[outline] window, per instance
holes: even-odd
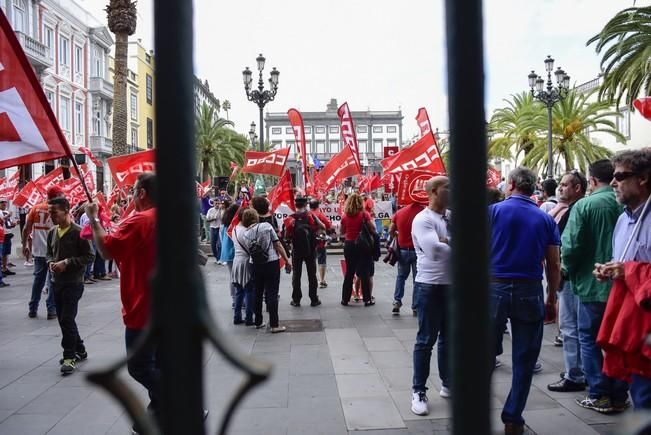
[[[148,117],[146,121],[147,129],[147,148],[152,150],[153,146],[153,120],[149,118]]]
[[[312,128],[310,126],[306,126],[308,127],[305,127],[305,131],[306,135],[307,133],[311,133],[312,132]]]
[[[326,152],[325,147],[325,141],[323,140],[317,140],[316,143],[316,153],[324,153]]]
[[[45,91],[46,97],[51,107],[54,108],[53,103],[54,105],[54,99],[55,95],[53,91],[46,89]]]
[[[137,107],[137,94],[136,94],[132,92],[130,96],[130,97],[131,119],[136,121],[138,120]]]
[[[397,127],[395,126],[387,126],[387,133],[396,133],[397,131]]]
[[[383,131],[383,127],[381,126],[373,126],[372,131],[374,133],[382,133]]]
[[[99,47],[93,47],[93,53],[92,72],[91,70],[92,77],[99,77],[104,78],[104,51]]]
[[[293,134],[293,128],[291,127],[286,127],[285,129],[285,133],[288,134]]]
[[[630,110],[625,107],[620,109],[619,111],[622,116],[617,118],[617,130],[629,140],[631,135],[630,132]]]
[[[310,140],[306,140],[306,148],[307,152],[313,152],[312,147],[312,141]]]
[[[69,65],[69,39],[63,36],[60,36],[59,41],[59,63],[62,65]]]
[[[44,29],[43,38],[43,42],[46,47],[48,47],[48,55],[50,59],[53,59],[54,55],[54,31],[51,27],[45,26]]]
[[[138,132],[137,128],[133,127],[131,129],[131,144],[135,149],[138,145]]]
[[[14,14],[14,30],[25,33],[27,12],[25,0],[13,0]]]
[[[358,147],[360,151],[366,151],[367,145],[367,140],[359,140],[358,143]]]
[[[151,56],[149,54],[145,54],[145,59],[147,63],[151,64]]]
[[[325,127],[315,127],[315,133],[318,134],[324,134],[325,132]]]
[[[382,139],[374,139],[373,142],[373,148],[375,149],[369,149],[368,152],[371,153],[382,153],[382,146],[383,142]]]
[[[61,95],[60,99],[59,118],[59,122],[62,129],[66,131],[70,131],[70,98]]]
[[[75,130],[76,134],[83,134],[84,132],[84,119],[83,104],[80,102],[75,102]]]
[[[101,114],[99,110],[98,110],[94,112],[93,117],[93,134],[97,136],[101,136]]]
[[[278,127],[275,127],[271,129],[271,133],[277,135],[282,134],[282,128]]]
[[[286,146],[289,147],[294,147],[295,143],[295,141],[293,140],[287,140],[286,142]]]
[[[279,149],[281,147],[282,143],[282,141],[280,140],[273,140],[271,143],[273,149]]]
[[[75,45],[74,52],[74,62],[75,72],[80,73],[82,72],[83,61],[82,54],[82,47]]]
[[[339,132],[339,127],[337,126],[330,126],[329,129],[329,133],[334,134],[338,134]]]
[[[387,139],[387,146],[396,146],[397,144],[397,140],[395,139]]]
[[[330,152],[335,153],[340,151],[339,145],[339,141],[337,140],[331,140],[330,143]]]
[[[358,126],[357,128],[357,132],[360,133],[367,133],[367,126]]]
[[[147,103],[151,105],[153,101],[153,79],[151,75],[147,74],[146,75],[146,99]]]

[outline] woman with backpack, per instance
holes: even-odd
[[[374,302],[371,297],[369,278],[374,254],[374,239],[376,231],[370,214],[364,210],[364,203],[360,194],[352,193],[347,199],[344,206],[344,213],[341,223],[341,234],[344,238],[344,256],[346,263],[346,271],[342,288],[342,296],[341,305],[348,306],[353,288],[353,279],[356,274],[361,283],[362,293],[365,306],[372,306]]]
[[[268,222],[259,223],[259,216],[255,209],[249,208],[242,213],[242,223],[249,226],[241,239],[242,246],[249,255],[253,270],[255,295],[254,312],[256,329],[260,329],[266,326],[263,320],[262,310],[263,292],[265,297],[267,309],[269,316],[270,329],[272,333],[284,332],[286,328],[279,325],[278,312],[278,296],[280,281],[280,264],[279,259],[282,257],[286,264],[286,269],[291,272],[291,263],[273,227]]]
[[[252,266],[250,263],[250,257],[244,243],[244,235],[246,231],[254,222],[250,219],[246,221],[242,220],[245,209],[241,207],[238,213],[239,224],[233,228],[232,239],[235,253],[231,271],[231,285],[235,288],[234,309],[234,325],[245,323],[248,327],[254,325],[253,318],[253,310],[255,303],[255,298],[253,285]],[[243,303],[246,307],[245,320],[242,320],[242,313]]]

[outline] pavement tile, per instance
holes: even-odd
[[[371,374],[362,374],[336,375],[337,383],[339,394],[342,399],[354,397],[360,398],[363,397],[375,397],[379,396],[383,397],[388,396],[388,391],[386,386],[381,377],[378,373],[373,373]]]
[[[557,435],[563,433],[575,435],[597,435],[596,431],[565,408],[556,408],[552,409],[524,411],[523,416],[527,425],[538,435]]]
[[[287,435],[289,426],[289,421],[291,413],[289,409],[285,408],[243,408],[239,407],[235,412],[229,433],[243,435],[255,434],[276,435]]]
[[[370,373],[372,374],[376,373],[376,368],[372,361],[369,353],[364,354],[346,355],[331,355],[335,374],[366,374]]]
[[[402,419],[406,421],[411,420],[437,419],[446,418],[451,418],[452,412],[451,408],[452,402],[448,399],[441,398],[437,390],[428,390],[428,398],[429,414],[426,416],[419,416],[411,412],[411,405],[412,389],[399,391],[391,391],[390,395],[400,413]]]
[[[51,384],[23,384],[13,383],[1,389],[0,390],[0,410],[16,411],[22,408],[50,388]]]
[[[393,401],[389,396],[383,397],[350,398],[341,400],[342,406],[348,430],[388,429],[395,428],[405,428],[406,426],[398,410],[395,406]]]
[[[366,337],[362,339],[366,345],[366,347],[369,352],[386,351],[404,351],[404,348],[398,339],[393,336],[389,336],[385,337]]]
[[[0,434],[15,435],[37,435],[46,434],[57,422],[62,417],[55,415],[48,415],[40,414],[36,415],[18,414],[14,414],[0,423]]]
[[[296,376],[290,376],[289,381],[289,407],[291,408],[308,406],[308,401],[317,398],[323,399],[326,398],[335,398],[338,403],[339,394],[335,375],[300,375]]]
[[[329,355],[328,346],[324,344],[319,344],[315,345],[292,345],[290,355],[290,375],[334,374],[332,362]]]
[[[413,363],[413,357],[411,353],[402,350],[400,351],[372,352],[370,352],[371,356],[376,367],[381,368],[392,368],[411,367]]]
[[[36,398],[28,404],[18,410],[17,414],[28,414],[33,415],[37,414],[58,415],[66,415],[87,398],[94,390],[90,387],[62,387],[58,388],[51,388]]]

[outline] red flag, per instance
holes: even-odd
[[[651,121],[651,95],[646,97],[638,98],[633,103],[634,107],[638,110],[643,117],[650,121]]]
[[[280,177],[283,173],[288,157],[290,149],[289,147],[269,152],[265,152],[249,151],[245,152],[245,164],[241,172],[270,175]]]
[[[310,185],[308,173],[307,157],[305,135],[303,120],[299,111],[292,108],[287,112],[289,120],[294,132],[296,146],[301,157],[301,165],[304,182],[304,188],[306,188]]]
[[[71,204],[75,204],[81,200],[85,199],[85,195],[83,187],[79,179],[77,178],[69,178],[59,185],[60,187]]]
[[[89,157],[89,159],[98,167],[102,167],[103,169],[103,164],[98,160],[88,148],[84,147],[79,147],[78,149],[84,154]]]
[[[397,193],[400,176],[400,174],[391,173],[387,173],[381,178],[381,182],[384,186],[385,192]]]
[[[487,172],[487,180],[486,182],[487,186],[491,187],[492,188],[496,188],[499,183],[500,183],[501,177],[501,172],[492,167],[488,167]]]
[[[89,170],[86,164],[83,164],[79,166],[79,167],[83,176],[84,182],[88,190],[91,194],[96,190],[95,181],[93,177],[93,173]]]
[[[239,168],[238,165],[236,163],[231,161],[230,163],[230,167],[232,170],[231,177],[230,175],[229,181],[236,177]]]
[[[196,190],[197,198],[201,198],[205,196],[210,190],[212,186],[210,179],[208,179],[203,183],[196,182]]]
[[[73,156],[35,73],[4,13],[0,11],[0,77],[0,169],[18,165],[29,164],[64,157]]]
[[[145,172],[151,172],[155,171],[155,150],[152,149],[131,154],[109,158],[107,162],[116,183],[120,188],[130,186],[134,184],[139,174]]]
[[[370,191],[373,191],[379,189],[382,185],[380,176],[377,174],[373,174],[370,179],[369,183]]]
[[[339,207],[339,213],[342,217],[344,215],[344,211],[346,198],[344,193],[342,190],[338,195],[337,200]]]
[[[51,187],[59,184],[64,181],[63,167],[58,167],[50,172],[34,180],[34,182],[42,192],[46,192]]]
[[[421,170],[411,170],[409,171],[405,171],[401,174],[398,188],[397,199],[398,205],[408,205],[412,203],[429,204],[428,196],[425,190],[425,183],[435,175],[430,172]]]
[[[360,161],[358,144],[352,117],[347,102],[346,102],[340,106],[338,110],[338,114],[341,124],[341,133],[344,144],[350,147],[354,158],[355,164],[359,173],[362,173],[361,168]]]
[[[44,197],[44,193],[40,191],[37,185],[33,181],[29,181],[25,186],[18,194],[14,200],[14,205],[18,207],[32,207],[42,201]]]
[[[18,187],[19,177],[20,171],[16,171],[11,177],[7,178],[3,177],[0,181],[0,198],[11,199],[15,198],[18,194]]]
[[[348,177],[360,174],[361,172],[358,165],[356,166],[354,155],[350,147],[346,145],[343,147],[342,151],[335,155],[316,176],[325,191],[329,189],[339,180]]]
[[[397,173],[410,170],[417,169],[428,171],[432,173],[442,174],[446,173],[434,136],[430,132],[417,141],[416,143],[394,155],[381,161],[385,173]]]
[[[122,212],[119,219],[122,220],[130,216],[135,210],[135,203],[132,198],[132,200],[130,200],[126,207]]]
[[[291,176],[289,170],[286,170],[276,186],[269,192],[268,197],[270,204],[270,209],[272,213],[284,202],[290,209],[295,210],[294,199],[294,195]]]
[[[427,112],[426,108],[420,108],[416,117],[417,122],[421,131],[421,136],[425,136],[427,134],[432,132],[431,125]]]

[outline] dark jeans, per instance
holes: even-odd
[[[137,353],[131,355],[127,362],[127,367],[129,375],[147,389],[150,400],[148,410],[156,417],[158,417],[157,413],[159,404],[160,390],[160,368],[156,344],[149,341],[139,349]],[[127,352],[130,353],[138,342],[138,340],[144,331],[142,330],[125,328],[125,341]]]
[[[219,227],[215,228],[211,227],[210,230],[210,239],[211,249],[214,257],[216,261],[219,261],[221,254],[221,240],[219,232],[220,228]]]
[[[596,340],[605,311],[606,303],[599,302],[587,303],[579,302],[578,321],[579,340],[583,371],[589,388],[589,397],[594,398],[607,397],[616,402],[622,402],[626,400],[628,396],[628,385],[626,382],[611,378],[602,373],[603,361],[603,356],[601,348],[597,346]]]
[[[426,383],[429,376],[431,355],[434,344],[438,342],[437,351],[439,374],[443,387],[449,387],[448,378],[447,346],[445,340],[446,329],[447,295],[450,289],[448,285],[425,284],[416,282],[414,286],[414,306],[418,314],[418,330],[413,355],[413,391],[418,392],[427,390]]]
[[[530,389],[533,375],[534,367],[540,352],[543,333],[544,307],[542,286],[540,281],[517,281],[506,283],[493,282],[491,286],[493,303],[492,308],[494,335],[496,339],[496,355],[501,354],[504,329],[507,319],[511,321],[512,335],[512,363],[513,369],[511,389],[503,409],[501,417],[504,423],[524,424],[522,413],[525,407]]]
[[[52,282],[49,290],[54,292],[57,317],[62,333],[62,339],[61,343],[63,350],[63,359],[73,359],[76,353],[81,353],[85,352],[84,342],[80,337],[75,319],[78,311],[78,303],[83,294],[84,288],[83,284],[57,283]]]
[[[647,410],[651,409],[651,378],[649,378],[634,374],[632,377],[632,381],[630,389],[634,406],[636,410],[646,409]]]
[[[46,283],[48,274],[48,270],[45,257],[33,257],[34,265],[34,273],[33,271],[34,279],[32,289],[31,298],[29,304],[29,312],[37,312],[41,297],[42,291]],[[56,312],[55,306],[54,291],[50,290],[49,289],[46,301],[47,312],[51,314]]]
[[[234,321],[239,322],[242,320],[242,308],[244,303],[246,304],[245,315],[245,319],[246,323],[252,323],[255,301],[255,293],[253,283],[252,281],[243,287],[238,284],[231,284],[235,288],[234,307]]]
[[[105,261],[97,251],[96,250],[95,259],[93,265],[93,277],[96,278],[100,278],[106,276],[106,265]]]
[[[417,273],[417,257],[414,250],[400,249],[400,258],[398,262],[398,271],[396,279],[394,294],[394,301],[402,304],[402,299],[404,295],[405,283],[411,272],[412,274],[412,279],[415,288],[415,280]],[[414,305],[413,301],[416,297],[412,296],[412,308]]]
[[[262,309],[263,295],[264,294],[271,327],[277,327],[279,322],[278,315],[278,296],[280,280],[280,271],[279,260],[275,260],[264,264],[254,264],[253,268],[255,295],[255,305],[254,310],[256,326],[262,325],[263,321]]]
[[[356,274],[361,281],[362,292],[364,303],[371,300],[369,276],[371,265],[373,261],[372,257],[368,254],[364,254],[359,250],[354,241],[346,241],[344,247],[344,256],[346,263],[346,272],[342,288],[342,302],[349,302],[352,293],[353,283],[353,279]]]
[[[295,255],[292,258],[292,266],[293,270],[292,281],[292,300],[296,302],[300,302],[302,295],[301,287],[302,267],[303,263],[305,263],[308,278],[309,296],[312,303],[318,301],[317,289],[318,283],[316,272],[316,260],[315,256],[307,257],[302,257]]]

